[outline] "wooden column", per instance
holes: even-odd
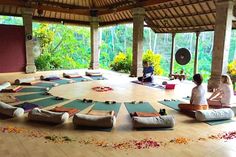
[[[33,9],[29,8],[22,8],[21,11],[23,20],[23,24],[25,29],[25,38],[26,54],[26,73],[34,73],[36,72],[36,68],[34,60],[35,60],[35,58],[33,52],[32,29],[32,15]]]
[[[172,44],[171,53],[170,68],[170,72],[169,76],[171,76],[173,73],[174,68],[174,64],[175,54],[174,56],[175,50],[175,39],[176,33],[172,33]]]
[[[196,48],[195,46],[195,52],[194,65],[194,74],[197,74],[198,72],[198,53],[199,39],[200,32],[196,32],[196,46],[195,44]]]
[[[216,22],[215,27],[214,42],[214,46],[212,56],[212,62],[211,77],[208,82],[208,91],[212,91],[214,88],[218,88],[220,81],[221,75],[227,72],[228,59],[230,44],[231,32],[232,28],[233,12],[234,2],[230,0],[221,0],[216,2]]]
[[[142,61],[143,43],[143,37],[144,21],[145,9],[143,8],[135,8],[132,10],[133,18],[133,58],[132,63],[131,76],[137,77],[138,76],[142,76],[143,67],[142,66]]]
[[[98,69],[99,67],[99,45],[98,47],[99,41],[99,34],[98,29],[99,25],[99,21],[98,17],[93,17],[92,15],[90,23],[90,31],[91,37],[90,35],[91,41],[91,55],[90,68],[93,69]]]

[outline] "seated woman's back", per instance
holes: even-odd
[[[219,88],[221,88],[219,89],[223,92],[221,100],[221,103],[230,105],[230,104],[234,103],[233,102],[234,93],[232,85],[224,83],[222,83]]]
[[[207,105],[206,92],[206,91],[202,84],[200,85],[199,85],[193,88],[192,91],[192,97],[191,95],[192,103],[190,104],[197,105]]]

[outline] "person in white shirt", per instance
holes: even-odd
[[[232,105],[234,94],[232,82],[230,78],[227,74],[225,74],[221,76],[221,82],[218,89],[217,88],[209,98],[208,101],[209,106],[216,107],[230,107]]]
[[[203,80],[202,76],[199,74],[195,74],[193,77],[193,81],[196,85],[192,90],[192,92],[190,100],[190,104],[179,104],[178,106],[180,110],[204,110],[208,109],[208,106],[206,96],[206,91],[202,84]]]

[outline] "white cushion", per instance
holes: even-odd
[[[167,115],[166,116],[152,117],[133,117],[132,119],[134,129],[135,128],[170,128],[174,127],[175,123],[175,121],[173,117],[174,116]]]
[[[29,112],[28,117],[29,120],[31,120],[45,122],[58,124],[66,122],[69,118],[69,114],[66,112],[61,113],[59,112],[54,112],[41,109],[37,108],[34,108],[33,110]]]
[[[41,75],[40,78],[42,80],[53,77],[59,77],[59,75],[55,74],[51,74],[47,75]]]
[[[195,112],[195,118],[199,121],[206,121],[221,120],[225,120],[230,119],[234,117],[234,113],[232,109],[228,108],[221,108],[223,109],[218,109],[204,110],[200,110]]]
[[[6,83],[2,83],[0,86],[0,91],[3,89],[5,89],[11,86],[11,83],[9,82],[4,82]]]
[[[24,109],[17,107],[12,106],[3,102],[0,102],[0,113],[4,115],[6,115],[12,117],[19,117],[23,116],[24,112]]]
[[[102,76],[102,73],[98,71],[86,71],[85,74],[87,76]]]
[[[64,72],[63,75],[63,77],[70,75],[80,75],[78,71],[67,71],[69,72]]]
[[[15,84],[20,85],[22,83],[29,83],[36,80],[35,77],[30,77],[28,78],[16,79],[15,82]]]
[[[111,128],[115,125],[116,121],[116,120],[115,116],[103,116],[89,115],[77,113],[78,114],[75,114],[73,118],[73,122],[74,126],[79,126],[96,127],[107,128]]]

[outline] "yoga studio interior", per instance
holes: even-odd
[[[222,75],[227,73],[231,34],[236,27],[236,0],[231,0],[0,0],[0,16],[8,16],[22,18],[22,25],[0,24],[0,157],[132,157],[156,157],[160,156],[171,157],[235,157],[236,153],[236,94],[234,85],[236,78],[228,75],[232,81],[233,103],[225,106],[221,100],[217,101],[222,105],[208,105],[208,99],[221,85]],[[33,27],[34,22],[50,24],[55,24],[82,27],[87,27],[90,32],[89,36],[88,57],[89,62],[86,68],[67,70],[50,70],[44,71],[37,69],[35,58],[35,51]],[[100,65],[100,32],[102,28],[116,26],[122,24],[130,24],[132,40],[132,58],[130,71],[126,73],[114,71]],[[169,65],[167,72],[168,76],[157,75],[151,71],[151,76],[144,75],[145,69],[143,58],[144,28],[149,28],[156,34],[169,34],[169,46],[170,54],[168,59]],[[214,35],[213,40],[211,68],[209,78],[201,84],[206,104],[193,104],[193,90],[200,85],[193,81],[193,76],[199,76],[200,70],[199,66],[205,62],[198,62],[199,36],[206,31],[212,31]],[[194,33],[194,52],[190,52],[186,47],[175,47],[178,33]],[[193,66],[187,66],[193,70],[191,75],[185,75],[183,71],[179,74],[175,73],[174,67],[189,64],[191,61]],[[182,109],[179,104],[185,104],[205,107],[186,109]],[[151,82],[145,82],[146,76],[152,78]],[[78,41],[84,39],[77,37]],[[69,47],[64,51],[70,51]],[[41,36],[42,41],[45,36]],[[43,62],[47,62],[46,57]]]

